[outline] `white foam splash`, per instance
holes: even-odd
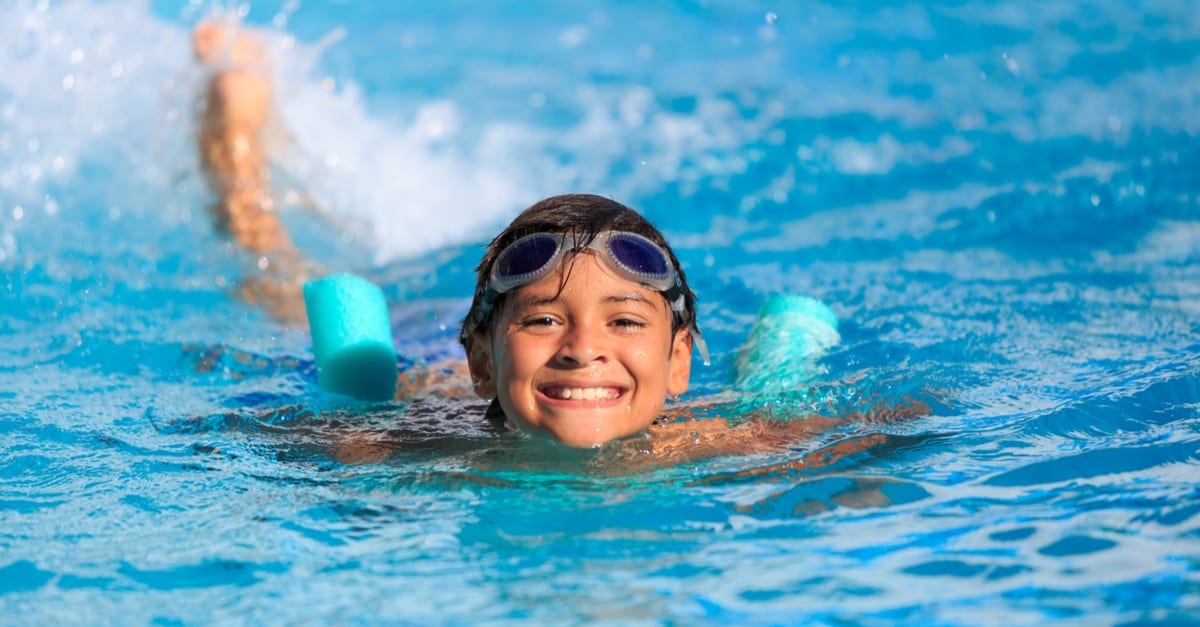
[[[154,149],[161,144],[162,119],[181,120],[189,113],[176,109],[170,94],[180,86],[189,41],[179,28],[155,21],[144,11],[121,11],[109,6],[74,1],[60,4],[21,2],[0,9],[0,88],[0,185],[6,202],[39,204],[47,181],[69,181],[81,163],[89,159],[123,163],[134,181],[155,168]]]
[[[275,146],[282,176],[275,178],[279,186],[311,195],[349,231],[370,241],[377,262],[412,256],[449,245],[482,240],[522,208],[549,194],[587,190],[627,200],[677,181],[687,193],[713,177],[728,177],[746,169],[746,159],[736,150],[778,116],[747,122],[725,99],[700,97],[694,111],[684,114],[662,109],[652,89],[636,86],[574,89],[566,105],[580,115],[563,126],[484,116],[465,104],[470,98],[455,92],[404,107],[411,115],[376,108],[354,83],[318,74],[316,60],[324,43],[304,44],[285,31],[262,32],[271,54],[281,117],[291,140]],[[140,2],[95,3],[78,0],[52,5],[25,1],[0,10],[0,61],[8,70],[0,75],[0,184],[9,203],[40,204],[50,177],[62,184],[75,179],[81,163],[100,162],[121,175],[115,180],[84,180],[92,191],[137,204],[174,206],[186,219],[202,214],[207,199],[192,143],[196,95],[204,77],[191,60],[189,27],[157,18]],[[70,213],[73,203],[61,199],[52,205]]]

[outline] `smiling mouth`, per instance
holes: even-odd
[[[562,400],[601,401],[618,399],[624,392],[623,388],[613,387],[581,387],[559,386],[548,386],[541,388],[541,392],[551,399]]]

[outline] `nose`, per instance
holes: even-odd
[[[556,362],[567,367],[576,367],[585,366],[591,363],[607,361],[610,357],[609,350],[608,338],[603,329],[595,328],[595,325],[579,324],[571,324],[563,335],[561,344],[555,356]]]

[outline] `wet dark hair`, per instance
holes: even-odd
[[[614,200],[590,194],[567,194],[544,199],[525,210],[491,241],[476,270],[476,285],[472,305],[462,324],[459,341],[468,350],[471,335],[478,329],[490,329],[495,321],[497,312],[503,308],[507,294],[500,294],[486,316],[479,318],[484,305],[484,297],[492,268],[500,252],[519,238],[538,232],[563,233],[574,233],[583,244],[590,243],[597,234],[604,231],[621,231],[639,234],[653,241],[665,251],[679,275],[684,299],[684,312],[672,312],[672,331],[696,326],[695,295],[688,285],[685,274],[675,254],[660,231],[636,211]]]

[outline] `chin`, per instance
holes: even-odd
[[[565,429],[549,429],[545,433],[562,444],[578,448],[597,448],[614,439],[619,439],[620,435],[593,430],[573,428]]]
[[[614,425],[605,421],[587,424],[572,421],[568,424],[561,423],[545,425],[535,430],[565,445],[578,448],[597,448],[609,442],[636,434],[641,430],[613,429]]]
[[[597,448],[609,442],[636,434],[645,429],[653,422],[653,418],[645,420],[645,424],[630,420],[631,416],[625,412],[597,411],[564,411],[546,412],[528,419],[520,417],[512,421],[520,428],[554,440],[565,445],[578,448]]]

